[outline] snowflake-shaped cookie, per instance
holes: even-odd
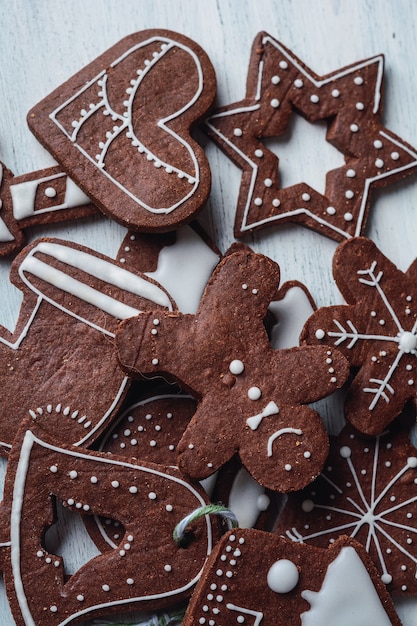
[[[321,308],[312,315],[305,325],[301,338],[306,343],[320,343],[340,349],[349,360],[352,368],[360,368],[350,387],[345,404],[346,418],[361,432],[371,435],[380,434],[390,422],[400,414],[407,401],[416,399],[417,311],[416,307],[417,297],[416,279],[417,275],[417,262],[413,263],[405,273],[401,271],[381,253],[373,242],[365,238],[358,237],[341,244],[336,251],[333,263],[334,278],[347,304]]]
[[[235,222],[235,236],[239,237],[248,232],[287,221],[300,223],[338,241],[361,234],[365,226],[370,203],[369,192],[372,187],[384,186],[409,174],[417,168],[417,152],[381,124],[383,72],[384,57],[379,55],[337,70],[325,76],[318,76],[279,42],[266,33],[260,32],[254,41],[247,79],[246,97],[242,100],[220,108],[209,117],[206,124],[209,135],[228,157],[243,170]],[[284,135],[294,111],[313,123],[323,119],[328,123],[326,139],[345,156],[344,165],[327,173],[324,195],[303,182],[281,189],[278,168],[279,159],[265,144],[263,140]]]
[[[330,454],[321,476],[305,490],[289,496],[285,510],[279,519],[275,531],[294,540],[319,546],[326,546],[342,535],[349,535],[362,543],[378,567],[382,580],[393,594],[417,594],[417,530],[415,522],[417,515],[417,452],[410,442],[407,433],[403,430],[387,432],[374,438],[361,439],[350,426],[346,426],[339,436],[331,438]]]
[[[245,249],[230,254],[217,266],[206,288],[196,315],[176,313],[166,315],[159,312],[144,313],[125,321],[120,327],[116,337],[120,362],[124,370],[134,376],[171,376],[186,390],[199,400],[198,407],[178,446],[180,469],[194,478],[202,479],[212,474],[238,451],[244,465],[261,485],[279,491],[297,489],[309,483],[320,472],[327,453],[327,435],[319,415],[307,404],[329,394],[345,382],[348,371],[347,361],[338,351],[320,346],[307,346],[276,350],[271,348],[264,322],[268,306],[276,295],[280,276],[279,266],[267,257]]]

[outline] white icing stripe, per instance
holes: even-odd
[[[10,185],[10,192],[12,197],[13,213],[14,217],[17,221],[37,215],[88,204],[90,200],[75,184],[65,173],[61,173],[32,180]],[[35,211],[35,200],[36,194],[39,184],[53,181],[66,176],[66,189],[64,203]]]
[[[56,268],[54,268],[32,256],[26,258],[23,264],[22,271],[31,273],[49,284],[59,288],[67,293],[75,295],[84,301],[95,306],[118,319],[122,320],[138,315],[140,311],[124,304],[75,279]],[[30,284],[29,278],[26,278],[26,283]]]
[[[155,303],[172,310],[172,306],[168,296],[159,286],[107,260],[95,256],[87,252],[75,249],[69,246],[56,243],[40,242],[33,251],[33,255],[38,251],[48,255],[71,266],[81,270],[105,282],[118,287],[138,296],[145,298]]]
[[[107,172],[102,164],[99,171],[110,180],[122,191],[143,208],[153,214],[169,214],[189,199],[194,194],[200,183],[199,176],[199,164],[192,146],[165,124],[180,116],[186,111],[192,108],[202,93],[204,85],[204,77],[200,61],[196,53],[187,46],[171,39],[159,36],[150,38],[132,47],[110,65],[114,67],[129,55],[139,49],[152,43],[166,43],[165,47],[158,56],[162,56],[174,46],[181,49],[191,56],[194,62],[198,76],[198,84],[195,92],[187,103],[178,111],[158,121],[158,126],[178,142],[185,147],[193,163],[193,182],[188,193],[171,206],[165,207],[151,207],[127,189],[116,179]],[[100,79],[103,79],[103,93],[105,93],[106,74],[103,70],[85,86],[51,113],[49,117],[73,144],[95,167],[100,167],[94,157],[89,154],[76,142],[74,132],[71,136],[56,118],[58,114],[92,85]],[[131,122],[131,103],[130,103],[127,117],[122,118],[122,127],[117,131],[117,135],[128,130],[134,138],[134,131]],[[120,118],[111,108],[105,96],[96,107],[103,106],[113,114]],[[154,58],[142,73],[146,73],[158,60]],[[172,167],[155,155],[151,156],[165,166]],[[102,162],[105,155],[101,155],[100,162]],[[137,77],[138,85],[142,79]],[[91,109],[88,114],[95,111]],[[150,156],[151,151],[146,150]],[[105,149],[109,146],[106,142]],[[176,172],[178,168],[173,168]]]
[[[232,611],[236,611],[240,613],[252,616],[255,618],[254,623],[253,621],[253,626],[259,626],[263,618],[263,613],[259,611],[257,611],[239,606],[236,605],[232,603],[227,603],[226,608]]]
[[[29,608],[21,573],[20,562],[20,526],[25,487],[28,474],[31,451],[34,444],[56,453],[91,461],[92,457],[87,453],[63,449],[48,443],[35,436],[31,431],[27,431],[23,439],[16,475],[13,493],[13,498],[10,523],[11,523],[11,563],[17,600],[26,626],[36,626]],[[64,626],[76,619],[96,610],[114,607],[149,600],[173,596],[193,587],[200,577],[203,570],[200,570],[196,577],[182,587],[171,591],[144,596],[127,598],[110,602],[101,603],[81,610],[63,620],[58,626]],[[180,485],[190,492],[203,507],[206,503],[200,494],[194,489],[192,485],[178,478],[150,468],[105,457],[94,457],[93,462],[101,464],[125,467],[133,470],[155,475],[174,482]],[[212,534],[210,517],[206,514],[205,519],[207,527],[207,556],[212,552]]]

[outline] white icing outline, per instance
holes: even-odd
[[[105,176],[124,193],[144,209],[153,214],[169,214],[189,199],[196,191],[200,183],[200,171],[199,164],[192,146],[167,126],[168,122],[180,116],[187,110],[193,107],[203,91],[204,83],[203,71],[197,54],[187,46],[181,43],[162,36],[154,36],[134,46],[128,50],[116,60],[111,63],[111,67],[115,67],[130,54],[143,47],[155,42],[165,44],[160,53],[152,59],[136,80],[136,91],[142,79],[164,54],[173,47],[177,47],[183,50],[193,58],[196,67],[199,81],[197,89],[190,101],[179,110],[157,122],[157,126],[172,137],[186,148],[192,161],[195,174],[191,177],[188,173],[177,169],[157,157],[138,140],[134,139],[153,160],[161,163],[162,167],[168,167],[174,172],[188,179],[192,186],[190,192],[177,202],[169,207],[158,208],[150,206],[138,198],[105,170],[103,160],[108,147],[113,139],[121,133],[127,130],[132,138],[135,136],[131,122],[131,106],[135,91],[133,89],[128,100],[129,104],[127,108],[129,115],[123,118],[112,110],[108,102],[105,91],[105,84],[107,76],[105,70],[99,73],[90,81],[49,115],[50,119],[84,156]],[[99,162],[85,151],[76,141],[76,136],[80,127],[88,117],[96,112],[102,106],[123,123],[119,128],[104,145]],[[82,119],[71,135],[65,129],[56,118],[63,109],[102,77],[104,82],[102,86],[103,99],[87,112],[86,116]]]
[[[403,356],[411,354],[417,357],[417,348],[410,351],[405,351],[401,346],[401,338],[406,333],[413,335],[417,335],[417,319],[413,324],[411,330],[406,330],[402,325],[396,313],[394,308],[380,283],[384,275],[383,270],[376,272],[377,266],[377,262],[373,260],[369,268],[357,271],[359,283],[369,287],[375,289],[382,303],[398,330],[398,332],[395,336],[370,334],[358,332],[354,324],[351,320],[347,320],[346,325],[349,329],[344,328],[341,322],[335,319],[333,321],[339,331],[327,331],[328,336],[336,339],[333,345],[338,346],[350,339],[350,341],[346,347],[348,349],[353,348],[358,340],[384,341],[396,344],[398,345],[398,352],[389,367],[386,376],[382,379],[370,378],[369,381],[373,386],[364,387],[363,392],[373,394],[373,398],[368,407],[371,412],[374,409],[381,397],[388,405],[390,401],[390,395],[394,395],[395,391],[390,382],[390,381],[400,362]]]
[[[228,117],[236,114],[254,111],[260,108],[259,104],[247,106],[240,106],[224,112],[214,114],[205,122],[210,131],[215,135],[242,159],[248,164],[252,172],[242,219],[240,230],[243,233],[265,224],[276,222],[289,217],[295,217],[301,215],[306,215],[319,224],[328,228],[345,239],[352,238],[351,234],[313,213],[304,206],[253,222],[248,223],[248,216],[253,198],[256,181],[258,177],[258,167],[256,162],[243,152],[217,128],[211,123],[218,118]],[[380,92],[383,76],[383,55],[379,55],[325,78],[318,80],[308,72],[306,68],[299,64],[297,59],[293,57],[276,41],[267,35],[262,42],[271,44],[287,57],[291,64],[319,89],[334,80],[353,73],[374,63],[378,63],[378,73],[375,88],[374,105],[373,114],[377,112],[380,101]],[[417,166],[417,152],[390,136],[387,132],[380,130],[379,135],[405,152],[414,160],[410,163],[365,179],[360,207],[358,213],[354,236],[359,236],[361,232],[368,198],[371,185],[376,181],[393,175]],[[264,64],[261,60],[259,64],[255,100],[260,100],[260,87],[263,77]]]
[[[340,455],[339,463],[346,462],[351,473],[357,492],[357,502],[350,497],[346,497],[346,501],[350,503],[358,512],[332,506],[317,504],[312,500],[314,508],[342,514],[353,520],[341,525],[331,527],[305,535],[301,534],[295,527],[286,531],[286,535],[295,542],[305,543],[315,538],[333,533],[340,533],[345,534],[348,529],[353,539],[364,524],[368,524],[368,534],[365,546],[367,553],[373,541],[377,552],[383,577],[389,574],[380,545],[377,533],[382,535],[400,552],[411,560],[417,568],[417,557],[408,551],[401,545],[384,529],[383,525],[391,526],[412,533],[417,536],[417,528],[390,521],[384,518],[387,514],[417,502],[417,495],[394,505],[376,514],[373,512],[394,485],[411,469],[415,469],[407,462],[388,482],[377,495],[376,490],[377,473],[379,458],[380,442],[382,435],[375,437],[375,444],[373,456],[371,490],[369,502],[363,490],[358,473],[350,456]],[[329,479],[327,475],[323,472],[320,476],[334,487],[340,495],[344,495],[344,490]]]
[[[240,612],[247,615],[253,616],[255,619],[254,623],[253,621],[253,626],[259,626],[263,618],[263,612],[250,609],[239,606],[232,603],[227,603],[226,608],[232,611]]]
[[[273,452],[272,448],[273,446],[273,442],[279,437],[284,434],[294,434],[300,436],[304,435],[302,429],[297,429],[292,427],[283,428],[278,430],[274,434],[269,437],[267,445],[267,453],[268,457],[273,457]]]
[[[14,218],[18,221],[37,215],[55,212],[60,210],[72,208],[85,205],[91,202],[88,196],[82,192],[68,176],[63,171],[61,173],[43,177],[36,179],[10,185],[10,191],[12,199],[13,213]],[[36,193],[39,184],[57,180],[62,177],[66,177],[66,189],[63,203],[46,208],[35,210],[34,206]]]
[[[192,486],[181,479],[146,467],[105,457],[92,457],[87,453],[63,449],[40,439],[29,430],[23,438],[19,461],[17,466],[14,487],[10,522],[11,548],[11,566],[13,575],[16,597],[26,626],[36,626],[29,608],[21,575],[20,562],[20,524],[24,493],[24,488],[28,474],[31,451],[34,444],[57,453],[105,464],[125,467],[156,475],[181,485],[190,491],[202,506],[206,504],[202,496]],[[190,582],[174,591],[130,598],[97,604],[81,610],[63,620],[58,626],[64,626],[75,619],[94,611],[103,608],[118,606],[172,596],[191,588],[199,579],[203,569]],[[207,527],[207,558],[210,554],[212,549],[212,529],[209,515],[204,515]]]

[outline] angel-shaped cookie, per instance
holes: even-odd
[[[304,343],[326,345],[332,348],[337,347],[348,359],[356,374],[349,389],[345,404],[345,417],[361,432],[370,435],[380,434],[401,412],[408,400],[416,401],[417,311],[416,307],[417,297],[416,281],[417,275],[417,261],[413,262],[406,272],[400,271],[368,238],[358,237],[349,240],[338,247],[333,259],[333,272],[335,280],[347,304],[321,308],[312,315],[305,325],[301,338]]]
[[[340,353],[327,347],[309,346],[272,350],[264,324],[268,305],[276,295],[280,278],[279,265],[266,257],[245,248],[227,255],[214,271],[195,315],[185,315],[174,312],[152,311],[124,321],[115,335],[121,367],[129,374],[135,376],[171,376],[199,401],[198,407],[178,446],[180,468],[188,475],[200,479],[212,474],[238,451],[242,462],[257,481],[266,487],[279,491],[293,490],[309,483],[320,471],[327,452],[328,438],[320,417],[308,404],[325,396],[343,385],[348,374],[348,363]]]

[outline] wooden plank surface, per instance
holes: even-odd
[[[219,106],[243,98],[250,48],[256,33],[264,30],[282,42],[318,74],[323,75],[344,66],[380,53],[385,54],[384,125],[413,146],[417,146],[417,2],[409,0],[240,0],[0,0],[0,159],[16,174],[23,174],[55,163],[29,131],[25,119],[29,109],[62,82],[125,35],[146,28],[168,28],[194,38],[209,54],[217,73]],[[265,253],[280,263],[283,280],[300,279],[310,290],[318,306],[342,302],[331,275],[331,259],[337,244],[302,227],[289,225],[252,235],[247,241],[256,251]],[[372,213],[366,233],[404,271],[417,255],[417,181],[415,176],[403,183],[395,184],[372,194]],[[287,182],[297,182],[298,175],[322,190],[325,171],[341,164],[341,156],[325,142],[323,127],[308,124],[300,118],[295,125],[282,162],[283,174]],[[212,169],[213,185],[210,199],[201,216],[201,222],[224,252],[233,241],[234,212],[241,172],[208,140],[204,139]],[[115,254],[126,229],[104,218],[97,218],[81,223],[31,231],[30,238],[49,233],[89,245],[111,256]],[[1,295],[0,322],[13,329],[19,309],[20,295],[8,282],[9,260],[0,260]],[[417,626],[417,600],[403,600],[397,604],[405,626]],[[3,626],[13,625],[2,590],[0,600],[0,620]],[[91,548],[82,544],[80,558]]]

